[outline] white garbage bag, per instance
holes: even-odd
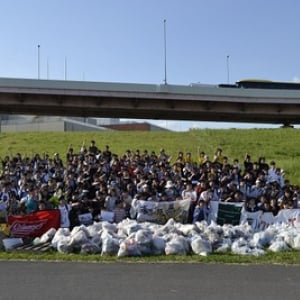
[[[135,239],[131,238],[127,238],[120,243],[120,248],[119,248],[117,256],[119,257],[132,256],[141,256],[141,252],[140,251],[137,243]]]
[[[239,238],[233,241],[231,248],[232,253],[237,254],[245,255],[250,253],[251,251],[250,247],[249,246],[247,241],[242,237]]]
[[[79,225],[81,226],[76,226],[72,229],[71,234],[71,236],[75,236],[77,233],[78,232],[83,232],[86,237],[89,237],[90,234],[87,226],[83,225]]]
[[[200,236],[195,238],[194,238],[191,243],[191,247],[193,252],[198,255],[205,256],[212,253],[212,246],[210,241],[206,239],[204,239]]]
[[[92,238],[94,236],[100,233],[102,229],[102,223],[100,222],[95,222],[91,225],[87,226],[88,236]]]
[[[275,252],[279,252],[288,251],[290,249],[284,240],[284,238],[282,237],[278,237],[271,241],[271,242],[270,246],[268,248],[270,251]]]
[[[153,250],[153,238],[152,233],[148,230],[144,229],[140,229],[142,230],[137,231],[135,235],[135,239],[141,254],[144,255],[148,255],[152,254]]]
[[[88,233],[89,232],[85,229],[79,229],[81,230],[76,230],[74,233],[72,229],[71,235],[72,241],[72,245],[75,246],[80,246],[85,243],[89,240]]]
[[[102,250],[101,255],[115,255],[118,253],[119,247],[119,239],[115,238],[111,236],[107,235],[103,240],[102,238]]]
[[[208,240],[209,240],[213,249],[216,249],[220,243],[222,239],[222,235],[218,227],[210,226],[206,228],[203,234],[203,238],[204,237]]]
[[[199,233],[199,230],[195,224],[185,224],[177,223],[176,226],[179,231],[183,236],[190,237],[197,233]]]
[[[103,246],[102,245],[102,242],[101,235],[97,233],[98,234],[96,234],[90,238],[90,240],[91,242],[99,247]]]
[[[196,226],[198,232],[201,233],[205,231],[208,226],[208,225],[207,221],[203,220],[204,221],[198,222],[198,221],[193,224]]]
[[[118,229],[116,224],[107,222],[108,221],[103,221],[102,224],[102,229],[108,231],[110,233],[116,233]]]
[[[83,243],[81,246],[81,248],[80,253],[83,254],[94,254],[101,253],[101,248],[97,245],[91,241],[90,241]]]
[[[64,237],[70,236],[70,230],[67,228],[59,228],[56,232],[51,242],[52,247],[56,249],[57,249],[57,244],[60,239]]]
[[[40,238],[40,243],[46,243],[51,241],[55,235],[57,230],[54,228],[50,228],[48,231],[43,234]]]
[[[153,236],[152,242],[153,248],[153,254],[156,255],[160,255],[165,254],[166,243],[164,239],[162,237],[158,236]]]
[[[71,241],[71,237],[69,236],[60,236],[59,240],[57,242],[57,251],[60,253],[72,253],[74,249],[72,244]]]
[[[133,222],[129,222],[121,224],[118,224],[118,228],[119,228],[118,234],[123,233],[128,236],[129,236],[133,233],[137,232],[138,230],[142,229],[142,226],[135,221]]]
[[[270,229],[270,230],[255,232],[252,238],[250,243],[255,247],[262,248],[269,246],[276,233],[275,231]]]
[[[296,250],[300,250],[300,233],[294,237],[293,249]]]
[[[214,251],[214,252],[219,253],[225,253],[229,251],[230,251],[232,244],[232,240],[228,238],[222,238],[219,243],[216,247]]]
[[[175,238],[166,243],[165,252],[166,255],[186,255],[189,253],[189,249],[190,247],[188,241],[182,236],[178,236]]]
[[[155,231],[156,235],[163,236],[167,234],[169,234],[173,233],[177,235],[179,235],[182,233],[176,228],[176,224],[175,222],[172,218],[168,220],[166,224],[160,227]]]

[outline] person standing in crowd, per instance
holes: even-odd
[[[1,184],[0,199],[1,199],[6,203],[10,198],[12,194],[11,189],[11,185],[10,181],[3,181],[5,182],[1,182]]]
[[[193,187],[193,184],[191,182],[187,182],[184,190],[183,190],[181,195],[183,200],[186,199],[191,199],[192,202],[196,202],[197,200],[197,194]]]
[[[259,209],[257,205],[257,200],[254,198],[250,198],[245,201],[245,210],[248,212],[257,212]]]
[[[88,152],[91,154],[97,155],[99,152],[99,150],[97,146],[96,147],[96,142],[93,140],[92,139],[89,147]]]
[[[105,149],[102,153],[103,159],[107,162],[109,163],[110,162],[112,157],[112,153],[108,144],[107,146],[106,144]]]
[[[253,164],[251,160],[251,157],[247,152],[244,160],[244,171],[247,172],[251,172],[253,169]]]
[[[60,157],[59,153],[54,153],[53,161],[55,166],[58,167],[63,167],[63,162],[61,158]]]
[[[276,198],[270,198],[270,209],[274,216],[276,216],[277,215],[279,210],[279,206],[278,206]]]
[[[233,181],[238,187],[240,184],[241,178],[240,171],[237,166],[235,166],[231,168],[230,173],[230,180]]]
[[[6,211],[7,209],[7,215],[15,215],[19,214],[20,206],[19,200],[18,200],[16,195],[14,194],[13,193],[7,202],[7,206]]]
[[[269,169],[269,166],[266,162],[265,157],[259,157],[258,162],[259,168],[259,172],[261,172],[265,171],[267,173]]]
[[[60,227],[63,228],[70,228],[70,220],[69,216],[70,208],[68,204],[66,202],[64,196],[60,196],[59,199],[58,209],[60,212]]]
[[[129,216],[130,208],[131,208],[131,204],[133,199],[127,190],[123,190],[122,194],[121,192],[121,197],[120,201],[123,202],[124,202],[124,207],[126,212],[126,216]]]
[[[162,148],[161,150],[160,148],[160,153],[158,157],[158,160],[162,162],[167,162],[171,160],[171,156],[166,153],[164,148]]]
[[[119,200],[116,202],[116,206],[113,211],[114,213],[114,221],[115,223],[119,223],[126,218],[127,214],[126,212],[125,203],[123,201]]]
[[[206,161],[205,152],[200,150],[200,148],[198,148],[198,160],[199,166],[202,166]]]
[[[220,166],[222,168],[224,160],[224,157],[222,153],[223,152],[221,148],[217,148],[217,150],[216,150],[214,155],[213,160],[212,162],[214,163],[218,163]]]
[[[256,185],[252,185],[250,189],[248,190],[248,194],[247,196],[249,197],[256,198],[256,199],[260,197],[263,193],[264,191],[263,189],[264,185],[263,181],[259,180],[261,179],[256,179],[255,184]]]
[[[28,195],[21,199],[20,202],[21,205],[24,204],[25,208],[26,215],[27,214],[34,212],[38,210],[38,200],[36,191],[35,187],[32,186],[29,188]]]
[[[66,155],[66,161],[67,163],[71,163],[73,161],[74,157],[74,150],[71,144],[68,148]]]
[[[192,153],[188,151],[189,152],[186,152],[184,160],[186,164],[187,162],[193,164],[194,164],[193,158],[192,157]]]
[[[284,174],[271,160],[268,170],[265,160],[260,160],[252,163],[250,156],[247,154],[242,172],[237,159],[230,163],[231,159],[223,156],[221,147],[218,149],[212,162],[205,158],[205,151],[201,153],[201,161],[195,162],[184,156],[185,152],[179,151],[174,165],[170,164],[171,156],[162,148],[158,157],[153,150],[150,155],[147,149],[142,154],[138,149],[134,151],[128,150],[122,156],[112,153],[108,145],[102,155],[95,155],[96,147],[95,142],[91,140],[91,146],[87,150],[83,143],[84,149],[78,153],[69,150],[65,167],[58,154],[51,157],[45,154],[42,160],[39,154],[34,154],[32,158],[19,155],[12,157],[6,157],[3,161],[1,188],[3,204],[7,205],[11,192],[17,193],[16,201],[20,199],[20,208],[24,207],[24,212],[19,208],[19,213],[27,213],[37,210],[37,203],[39,203],[39,209],[61,208],[62,211],[66,208],[59,199],[62,195],[68,203],[74,200],[74,207],[78,206],[78,209],[72,211],[73,215],[86,213],[93,209],[98,216],[100,209],[107,209],[113,212],[120,200],[118,195],[122,195],[121,201],[126,203],[125,211],[127,215],[132,205],[132,199],[159,201],[170,201],[191,198],[189,221],[191,224],[194,219],[194,209],[198,204],[201,211],[205,205],[208,210],[210,201],[225,201],[242,202],[249,198],[260,199],[264,197],[280,203],[281,207],[270,202],[270,206],[274,214],[281,208],[298,208],[300,203],[299,187],[295,188],[283,178]],[[286,189],[291,190],[291,195],[287,195]],[[52,207],[46,205],[52,203]],[[203,216],[197,219],[203,220]],[[11,206],[10,212],[14,211]],[[72,226],[77,222],[73,221]]]
[[[177,157],[175,161],[177,163],[181,164],[183,166],[185,162],[184,155],[182,151],[179,151],[177,155]]]
[[[170,180],[168,181],[167,182],[165,186],[165,190],[164,191],[167,196],[167,201],[174,201],[176,198],[177,197],[177,193],[174,187],[174,183]]]
[[[117,201],[119,201],[119,197],[116,188],[112,187],[109,187],[108,194],[105,199],[105,208],[109,211],[113,211],[115,209]]]
[[[193,213],[193,219],[192,223],[195,224],[193,223],[204,221],[208,221],[210,212],[210,209],[208,203],[207,204],[204,200],[200,200],[198,201]]]

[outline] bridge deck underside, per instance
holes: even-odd
[[[95,94],[81,95],[79,91],[75,94],[67,93],[27,92],[0,92],[0,114],[24,114],[37,115],[60,116],[100,117],[123,118],[152,119],[177,120],[212,121],[266,123],[281,124],[300,124],[300,104],[296,101],[283,101],[269,99],[266,101],[261,101],[254,99],[211,97],[207,96],[199,97],[174,97],[172,98],[168,95],[142,95],[138,94],[123,96],[107,93],[103,95]]]

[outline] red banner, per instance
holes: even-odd
[[[60,210],[42,210],[44,211],[39,211],[25,215],[19,216],[21,215],[13,215],[8,217],[8,223],[10,227],[10,236],[15,237],[39,237],[52,228],[58,229],[60,226]]]

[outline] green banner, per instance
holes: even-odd
[[[240,223],[241,213],[242,207],[241,205],[229,204],[225,204],[219,203],[218,209],[217,222],[218,225],[229,224],[235,225],[239,225]]]

